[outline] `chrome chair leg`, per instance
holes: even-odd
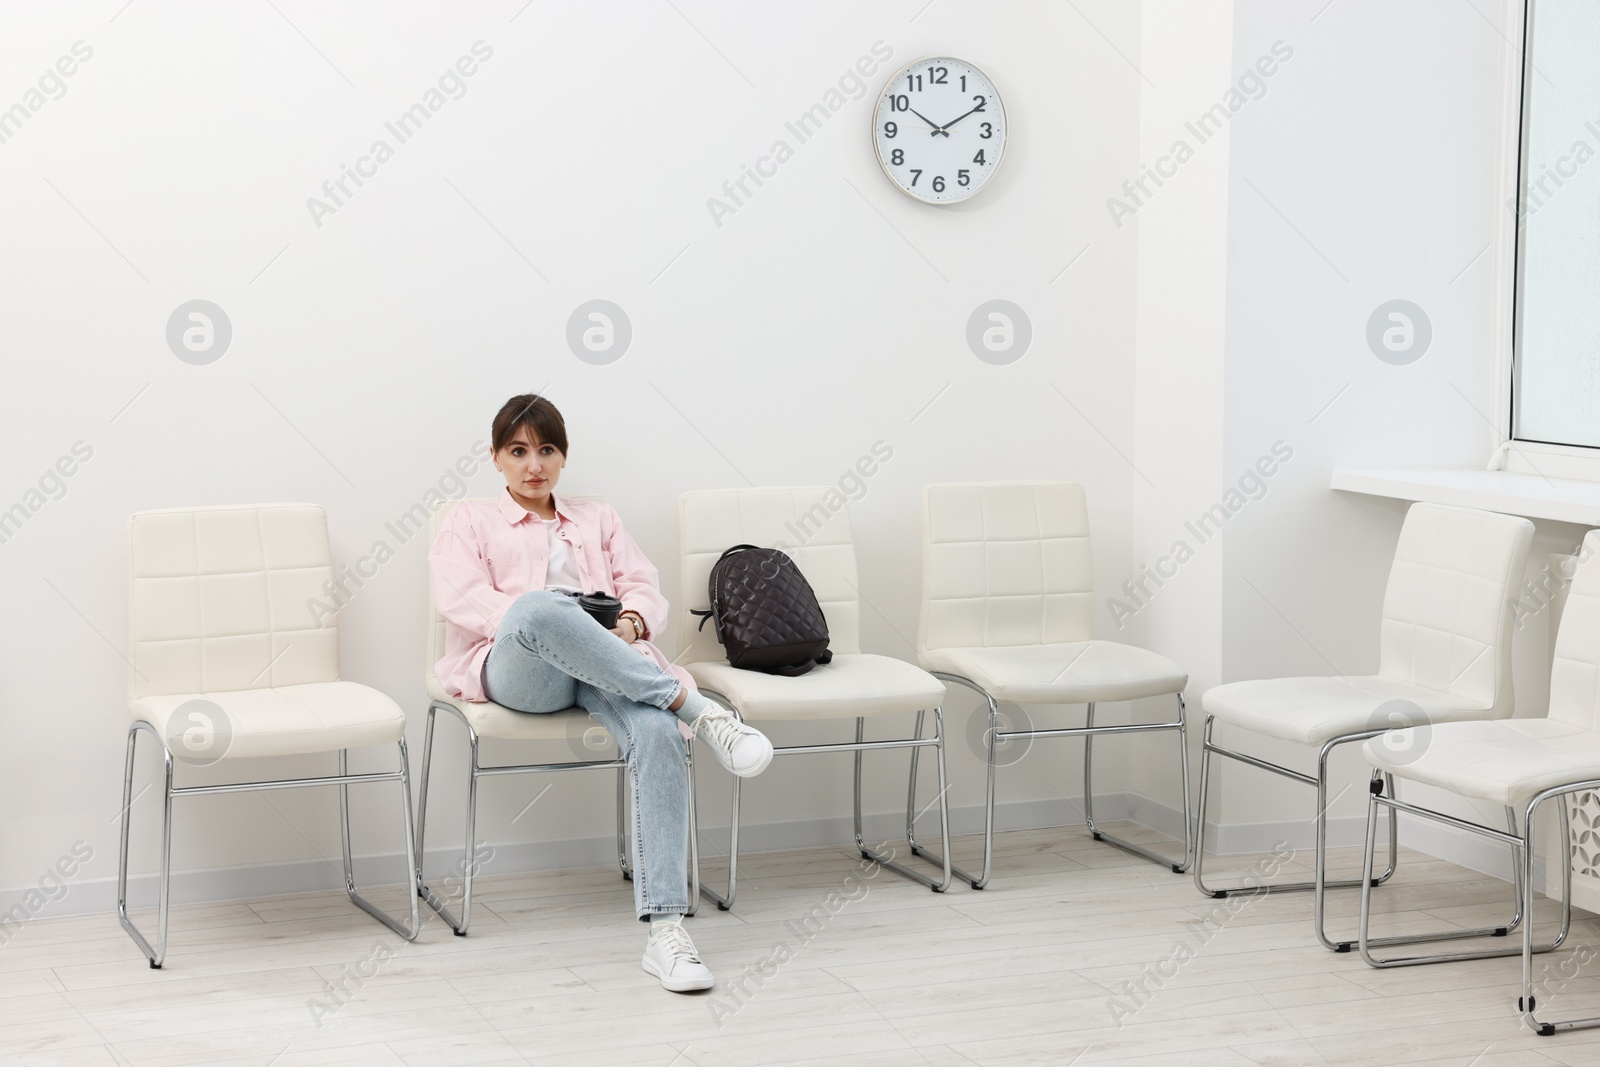
[[[1175,694],[1179,707],[1178,745],[1181,771],[1181,783],[1183,794],[1183,812],[1185,836],[1185,857],[1183,870],[1179,872],[1187,871],[1195,862],[1197,843],[1191,816],[1192,795],[1190,777],[1190,764],[1187,748],[1187,709],[1182,693]]]
[[[475,829],[479,780],[485,777],[512,774],[615,768],[618,772],[617,797],[617,836],[618,864],[624,878],[631,880],[633,874],[627,829],[628,798],[625,759],[602,760],[484,767],[480,762],[481,738],[458,709],[448,704],[432,703],[429,708],[417,819],[416,894],[445,920],[457,936],[466,936],[470,923],[475,879],[478,869]],[[468,791],[465,824],[465,851],[462,863],[462,884],[461,915],[457,917],[442,898],[425,883],[422,869],[425,850],[426,811],[429,797],[435,721],[439,710],[450,711],[466,729],[469,752]],[[693,827],[695,815],[692,790],[693,776],[690,741],[685,742],[685,759],[691,785],[689,816]],[[690,873],[693,886],[698,889],[698,867]],[[692,894],[688,915],[694,915],[697,898]]]
[[[628,808],[627,781],[628,769],[624,766],[617,768],[616,797],[617,825],[617,843],[618,863],[624,880],[632,881],[633,871],[628,853],[629,847],[629,839],[626,827],[626,820]]]
[[[856,846],[861,855],[940,892],[948,888],[954,869],[946,858],[934,855],[921,847],[914,847],[912,852],[943,868],[943,878],[939,882],[894,860],[891,853],[887,855],[867,846],[864,839],[861,787],[863,753],[869,749],[917,748],[930,745],[936,748],[940,785],[941,841],[948,856],[949,832],[946,767],[944,751],[945,741],[942,710],[935,707],[936,737],[929,739],[915,738],[868,742],[864,740],[865,717],[856,717],[856,742],[775,747],[774,755],[844,752],[854,752],[853,824]],[[739,849],[740,807],[742,779],[733,776],[729,853],[729,870],[726,894],[720,893],[700,880],[698,892],[714,902],[720,910],[729,910],[735,900]],[[727,699],[714,691],[702,689],[703,694],[729,710],[735,710]],[[915,811],[908,811],[908,824],[914,822]],[[914,783],[910,794],[914,799]]]
[[[436,706],[430,703],[426,721],[423,762],[420,771],[416,822],[417,844],[414,871],[414,887],[418,896],[424,895],[423,866],[425,854],[426,814],[436,718]]]
[[[1375,860],[1377,807],[1386,806],[1391,823],[1401,810],[1489,837],[1510,847],[1514,866],[1513,880],[1518,899],[1511,922],[1498,927],[1376,938],[1369,936],[1371,886],[1362,886],[1358,947],[1366,964],[1378,969],[1522,955],[1524,946],[1411,956],[1379,957],[1372,952],[1373,948],[1503,936],[1526,921],[1525,942],[1531,943],[1531,895],[1522,850],[1531,848],[1531,835],[1518,835],[1515,809],[1506,807],[1508,831],[1495,831],[1471,822],[1399,802],[1390,784],[1387,797],[1383,792],[1379,772],[1374,772],[1370,788],[1363,867],[1364,875],[1369,877]],[[1570,930],[1570,860],[1563,899],[1563,918],[1559,932],[1551,942],[1531,948],[1534,953],[1552,952],[1564,942]],[[1570,827],[1563,821],[1564,856],[1570,857]],[[1562,816],[1567,815],[1562,797]]]
[[[941,892],[948,888],[952,880],[953,870],[950,858],[952,854],[948,808],[948,788],[945,743],[946,734],[941,706],[934,709],[935,725],[940,741],[937,750],[941,837],[942,875]]]
[[[936,865],[949,865],[950,872],[975,889],[980,889],[989,884],[989,868],[994,856],[995,763],[994,759],[995,731],[998,727],[997,708],[994,701],[989,701],[989,743],[987,747],[989,770],[989,790],[985,807],[986,819],[984,823],[984,874],[972,875],[946,859],[950,853],[949,842],[944,847],[944,853],[935,853],[917,841],[917,749],[910,750],[910,778],[906,788],[906,842],[910,847],[910,853]],[[917,711],[917,723],[911,736],[919,742],[922,737],[923,713]],[[944,723],[944,710],[938,708],[939,723]]]
[[[347,750],[337,750],[338,774],[330,776],[271,780],[212,785],[175,787],[173,758],[165,740],[151,723],[140,721],[131,725],[125,767],[123,822],[119,846],[118,879],[118,914],[120,923],[144,953],[153,969],[162,967],[166,953],[169,912],[173,801],[177,796],[218,794],[327,785],[338,786],[339,828],[346,891],[351,901],[406,940],[414,940],[420,929],[420,911],[415,887],[415,872],[420,861],[413,819],[407,746],[403,736],[397,742],[399,770],[349,775]],[[407,927],[362,897],[355,885],[349,816],[348,789],[350,785],[393,781],[400,784],[406,851],[404,859],[411,916]],[[163,816],[157,943],[153,948],[128,915],[127,893],[132,795],[131,791],[137,734],[142,730],[149,732],[162,746],[164,759]]]
[[[730,811],[730,828],[728,860],[729,864],[727,885],[725,894],[714,890],[699,877],[698,864],[698,841],[694,842],[695,878],[699,894],[712,901],[720,911],[730,910],[736,897],[737,885],[737,867],[739,843],[741,789],[742,779],[733,775]],[[710,690],[701,689],[702,694],[737,715],[737,711],[726,698]],[[695,795],[691,794],[691,812],[695,810],[697,803]],[[697,817],[693,818],[697,834]]]
[[[146,956],[152,969],[161,969],[166,952],[169,914],[172,828],[173,768],[172,754],[159,734],[150,724],[140,721],[130,727],[127,744],[119,855],[117,902],[119,921]],[[164,759],[163,818],[159,879],[157,944],[153,948],[130,918],[128,911],[128,872],[129,866],[132,790],[137,737],[140,730],[147,730],[161,745]]]
[[[906,828],[906,837],[910,852],[914,856],[925,859],[936,866],[944,866],[950,851],[947,840],[941,844],[942,852],[934,852],[918,842],[915,832],[915,821],[919,813],[915,810],[916,787],[918,775],[920,748],[912,748],[911,753],[911,771],[908,784]],[[976,878],[950,862],[948,871],[970,884],[975,882]],[[924,726],[924,711],[918,711],[912,738],[921,739]],[[942,708],[935,710],[941,733],[943,729]],[[948,838],[947,826],[942,837]],[[983,888],[980,884],[973,888]]]
[[[986,749],[986,777],[985,816],[982,871],[979,878],[971,881],[974,889],[983,889],[988,883],[992,875],[995,826],[995,811],[997,788],[997,767],[996,752],[999,730],[998,707],[993,697],[984,692],[989,720]]]
[[[958,681],[983,697],[989,706],[989,728],[986,732],[986,762],[989,767],[984,795],[984,868],[981,875],[972,875],[950,861],[949,871],[976,890],[989,884],[989,871],[994,861],[995,815],[995,735],[1000,727],[1000,710],[993,698],[969,681],[934,671],[932,676],[942,681]],[[950,848],[944,849],[944,854],[934,853],[917,841],[917,748],[910,751],[910,774],[906,787],[906,842],[910,847],[910,853],[936,865],[945,864]],[[922,739],[923,712],[917,712],[917,724],[912,732],[914,742]],[[939,721],[944,721],[944,712],[939,712]]]
[[[1183,860],[1175,863],[1170,858],[1145,847],[1129,842],[1096,828],[1093,816],[1092,757],[1094,732],[1085,732],[1084,773],[1084,808],[1086,825],[1095,841],[1103,841],[1155,863],[1169,866],[1174,873],[1181,874],[1187,872],[1193,862],[1195,846],[1191,820],[1189,767],[1186,744],[1186,708],[1181,694],[1176,694],[1179,706],[1178,727],[1177,725],[1183,796],[1183,813],[1185,852]],[[1095,702],[1088,702],[1086,717],[1086,729],[1092,731],[1094,726]]]
[[[346,893],[352,902],[407,941],[415,940],[420,930],[419,900],[415,892],[408,889],[409,925],[404,925],[373,904],[357,891],[354,873],[348,800],[349,780],[342,780],[338,783],[341,841]],[[408,879],[416,864],[416,843],[413,824],[408,755],[406,742],[403,736],[397,744],[401,770],[400,782],[407,855],[405,859]],[[338,754],[338,773],[341,779],[348,779],[348,749],[339,749]]]
[[[1523,919],[1523,878],[1522,865],[1513,858],[1513,885],[1515,898],[1513,916],[1504,928],[1505,934],[1497,932],[1493,936],[1505,936],[1519,927]],[[1517,833],[1516,813],[1514,808],[1508,805],[1505,809],[1508,831],[1513,834]],[[1389,795],[1395,795],[1392,777],[1387,777]],[[1563,815],[1565,801],[1562,797]]]
[[[1572,793],[1600,787],[1600,779],[1586,782],[1557,786],[1538,794],[1529,801],[1526,809],[1521,850],[1523,912],[1527,917],[1522,939],[1522,988],[1518,1003],[1524,1022],[1540,1036],[1551,1036],[1560,1031],[1600,1027],[1600,1016],[1542,1023],[1535,1015],[1536,999],[1533,987],[1532,956],[1536,953],[1553,949],[1564,942],[1570,929],[1572,902],[1571,825],[1565,797]],[[1562,829],[1562,921],[1558,934],[1548,946],[1535,946],[1533,939],[1533,877],[1534,833],[1538,807],[1552,796],[1559,799],[1559,818]]]
[[[468,791],[465,825],[465,852],[462,864],[462,878],[463,892],[460,918],[453,914],[446,902],[427,885],[422,872],[425,838],[419,833],[416,892],[450,927],[455,936],[466,936],[470,925],[474,875],[478,864],[475,849],[475,824],[478,780],[480,776],[479,757],[479,739],[476,732],[458,710],[450,705],[430,704],[421,781],[418,824],[425,828],[429,795],[434,726],[437,710],[448,710],[460,720],[466,730],[469,750]]]
[[[910,770],[908,782],[906,810],[906,837],[913,855],[919,855],[915,833],[915,797],[919,766],[920,748],[912,748],[910,756]],[[916,714],[914,724],[913,737],[918,739],[922,737],[926,712],[919,710]]]
[[[893,859],[892,852],[886,854],[868,846],[864,839],[862,788],[864,749],[857,747],[854,752],[853,797],[853,825],[855,842],[861,857],[870,860],[931,888],[936,893],[946,892],[953,878],[953,868],[950,859],[947,788],[942,709],[935,707],[936,760],[938,769],[941,834],[942,853],[936,855],[922,848],[914,848],[912,853],[942,868],[942,878],[938,881]],[[857,717],[855,742],[859,746],[865,744],[864,733],[865,717]]]
[[[1130,726],[1094,727],[1094,703],[1088,705],[1086,726],[1080,728],[1000,732],[998,706],[993,696],[976,683],[962,676],[933,671],[933,675],[942,681],[963,685],[981,696],[987,704],[989,727],[986,734],[986,779],[983,863],[981,875],[975,876],[953,864],[951,870],[975,889],[984,889],[992,874],[997,776],[996,747],[1000,738],[1082,736],[1085,741],[1085,806],[1086,822],[1093,837],[1181,873],[1188,871],[1195,862],[1197,843],[1190,819],[1191,799],[1186,735],[1186,708],[1181,694],[1176,694],[1179,704],[1178,719],[1171,723],[1141,724]],[[1174,729],[1178,732],[1183,798],[1185,853],[1181,863],[1153,851],[1116,837],[1094,827],[1092,810],[1092,742],[1095,734],[1137,732]],[[915,803],[917,763],[914,750],[908,794],[908,824],[912,819]],[[941,858],[917,844],[913,835],[909,835],[912,853],[937,863]],[[916,736],[921,737],[921,721],[919,717]]]
[[[699,882],[699,893],[716,904],[718,910],[725,911],[730,910],[736,897],[740,818],[741,786],[743,779],[736,777],[732,777],[731,812],[728,859],[728,879],[725,893],[720,893],[702,881]]]
[[[733,777],[731,807],[732,821],[730,827],[728,886],[726,899],[717,901],[719,908],[724,911],[730,909],[735,899],[739,848],[739,836],[741,816],[742,778]]]
[[[688,874],[689,880],[687,917],[692,917],[697,913],[700,896],[700,877],[697,814],[697,792],[693,753],[693,737],[685,739],[685,755],[688,795],[688,829],[689,835]]]
[[[699,893],[712,901],[720,911],[730,910],[736,897],[737,885],[737,864],[740,821],[741,779],[733,775],[730,810],[730,827],[728,861],[728,879],[725,894],[718,892],[699,879]],[[731,703],[716,693],[701,689],[702,693],[723,707],[737,714]]]
[[[1354,888],[1362,886],[1367,878],[1328,880],[1326,857],[1328,760],[1339,745],[1367,739],[1388,731],[1384,729],[1337,737],[1326,742],[1319,751],[1316,776],[1309,775],[1215,745],[1212,740],[1215,718],[1208,714],[1203,732],[1202,753],[1195,850],[1192,871],[1196,888],[1205,895],[1219,900],[1237,892],[1251,895],[1309,891],[1313,893],[1313,924],[1318,941],[1331,951],[1343,953],[1355,948],[1357,941],[1333,941],[1325,934],[1325,890],[1333,888]],[[1203,873],[1211,757],[1213,753],[1278,775],[1311,787],[1316,792],[1315,833],[1315,873],[1312,881],[1214,887],[1204,884]],[[1391,811],[1389,822],[1389,853],[1387,871],[1372,880],[1372,885],[1382,885],[1395,874],[1398,856],[1398,828]]]

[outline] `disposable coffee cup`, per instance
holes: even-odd
[[[622,604],[618,598],[602,593],[591,593],[579,597],[578,601],[581,607],[604,628],[608,630],[613,629],[618,625]]]

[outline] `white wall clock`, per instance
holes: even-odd
[[[879,161],[889,179],[906,194],[928,203],[949,203],[967,199],[986,185],[997,169],[1005,148],[1007,129],[1002,101],[989,78],[971,63],[950,57],[929,57],[907,65],[885,84],[874,112],[873,139]]]

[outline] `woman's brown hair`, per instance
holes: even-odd
[[[554,446],[564,457],[568,452],[568,442],[563,418],[555,406],[547,399],[535,394],[523,394],[509,398],[494,418],[492,429],[492,447],[496,453],[508,445],[520,427],[526,427],[535,441]]]

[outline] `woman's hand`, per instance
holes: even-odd
[[[624,616],[619,619],[618,625],[610,631],[626,643],[632,643],[638,640],[641,635],[634,619],[628,616]]]

